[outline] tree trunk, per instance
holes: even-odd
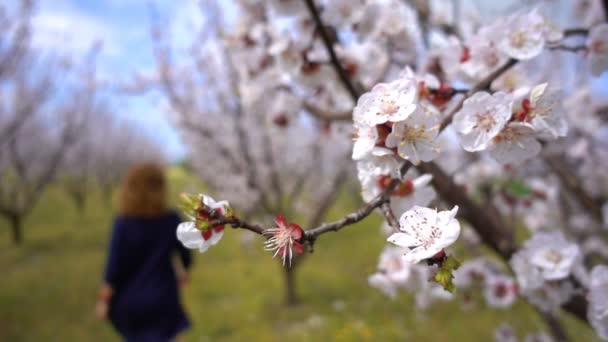
[[[103,185],[101,186],[103,201],[108,208],[111,208],[112,204],[112,185]]]
[[[287,265],[283,268],[284,281],[285,293],[285,303],[287,307],[292,307],[298,304],[299,300],[296,289],[296,285],[295,274],[296,268],[295,257],[291,266]]]
[[[17,245],[21,245],[22,241],[23,241],[22,226],[22,219],[19,215],[15,214],[12,214],[9,219],[11,223],[12,236],[14,244]]]
[[[71,191],[71,196],[78,214],[82,216],[84,213],[86,205],[86,192],[82,191]]]

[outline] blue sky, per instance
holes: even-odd
[[[103,48],[99,56],[99,76],[102,80],[117,84],[131,81],[136,73],[152,74],[156,67],[153,52],[153,44],[150,36],[151,14],[149,0],[40,0],[33,22],[34,26],[34,45],[44,49],[50,49],[73,56],[77,61],[80,56],[85,55],[94,41],[103,41]],[[162,96],[155,92],[151,92],[129,96],[116,91],[114,105],[119,115],[126,116],[140,123],[140,127],[157,137],[172,158],[177,159],[184,155],[185,150],[176,131],[171,127],[167,114],[163,112]],[[179,34],[191,22],[200,17],[195,0],[184,0],[176,1],[166,0],[153,2],[155,8],[162,17],[171,23],[171,30]]]

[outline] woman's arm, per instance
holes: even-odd
[[[179,255],[179,260],[174,264],[177,278],[179,286],[182,287],[186,285],[189,281],[189,269],[192,264],[192,255],[189,249],[185,248],[177,238],[176,234],[174,233],[174,242]],[[174,212],[174,217],[172,226],[174,232],[175,232],[178,225],[182,222],[178,214]]]
[[[97,317],[101,319],[107,319],[110,300],[114,293],[114,289],[119,281],[121,273],[120,270],[121,249],[123,244],[122,229],[119,218],[116,218],[113,223],[112,232],[105,271],[104,274],[104,282],[101,286],[98,292],[96,311]]]
[[[111,286],[107,284],[103,284],[98,292],[98,297],[96,306],[95,310],[96,312],[96,316],[100,319],[104,320],[108,318],[109,306],[109,302],[113,295],[113,290]]]

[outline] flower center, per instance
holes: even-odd
[[[400,145],[402,146],[413,143],[417,141],[428,141],[428,142],[432,141],[432,134],[429,133],[426,128],[426,125],[417,126],[405,125],[402,139]]]
[[[512,46],[516,48],[523,48],[526,42],[526,36],[524,31],[520,30],[515,30],[517,31],[512,32],[510,36],[510,42]]]
[[[563,258],[563,257],[560,252],[553,249],[548,249],[544,254],[545,258],[549,261],[555,264],[556,264],[560,263]]]
[[[499,298],[503,298],[507,296],[508,292],[508,286],[504,283],[498,283],[494,288],[494,295]]]
[[[476,115],[477,123],[476,127],[484,130],[487,132],[491,130],[495,125],[496,121],[493,115],[488,111],[487,112],[481,113],[477,113]]]
[[[399,109],[399,107],[394,100],[394,99],[387,98],[383,98],[381,101],[381,111],[376,114],[381,115],[391,115],[396,113]]]

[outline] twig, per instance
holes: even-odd
[[[352,111],[336,112],[331,111],[320,108],[311,103],[307,101],[303,101],[303,105],[304,109],[312,115],[318,118],[323,120],[340,121],[348,121],[352,120]]]
[[[361,221],[372,213],[374,209],[375,209],[387,202],[389,197],[383,194],[382,195],[375,197],[372,201],[358,209],[358,210],[345,216],[341,219],[330,223],[324,223],[315,228],[305,231],[304,239],[312,242],[319,236],[325,233],[332,231],[336,232],[345,227]]]
[[[576,53],[580,52],[584,52],[588,50],[587,46],[583,45],[571,46],[560,44],[558,45],[553,45],[548,47],[549,50],[556,50],[572,52]]]
[[[336,221],[328,223],[324,223],[317,227],[305,231],[304,239],[314,243],[317,237],[328,232],[332,231],[336,232],[345,227],[351,225],[360,221],[371,214],[373,210],[388,202],[390,198],[390,195],[401,181],[398,179],[393,179],[382,193],[378,195],[369,202],[361,207],[356,211],[351,213]],[[400,174],[405,174],[413,164],[408,161],[404,161],[400,169]]]
[[[439,127],[439,132],[446,128],[452,121],[454,115],[462,108],[464,101],[475,93],[482,90],[489,88],[492,82],[505,72],[511,68],[519,62],[515,59],[509,59],[507,62],[484,78],[472,88],[466,92],[465,96],[461,98],[454,108],[449,114],[445,116]]]
[[[564,164],[562,160],[555,156],[547,156],[543,159],[553,172],[557,175],[567,188],[577,199],[581,206],[588,210],[596,221],[601,222],[602,220],[602,214],[601,203],[589,195],[585,190],[577,177],[571,173],[568,166]]]
[[[320,35],[326,50],[330,57],[330,60],[342,83],[344,85],[354,102],[356,102],[362,92],[356,88],[354,84],[351,80],[339,61],[333,47],[333,43],[328,34],[322,21],[318,10],[313,0],[305,0],[306,5],[315,23],[317,30]]]
[[[569,341],[568,337],[561,323],[555,314],[549,312],[545,312],[537,308],[536,310],[543,320],[548,328],[551,335],[556,342],[565,342]]]
[[[569,29],[565,29],[563,32],[564,37],[574,36],[581,35],[579,36],[584,36],[588,35],[589,31],[589,29],[585,28],[573,28]]]
[[[399,224],[390,205],[390,197],[389,200],[381,205],[381,209],[384,216],[388,224],[394,231],[398,231],[399,229]]]
[[[248,230],[260,235],[265,235],[265,229],[258,225],[249,223],[234,216],[228,217],[224,216],[215,210],[209,210],[206,212],[212,220],[209,222],[209,226],[212,227],[226,224],[230,225],[234,228],[239,228]]]

